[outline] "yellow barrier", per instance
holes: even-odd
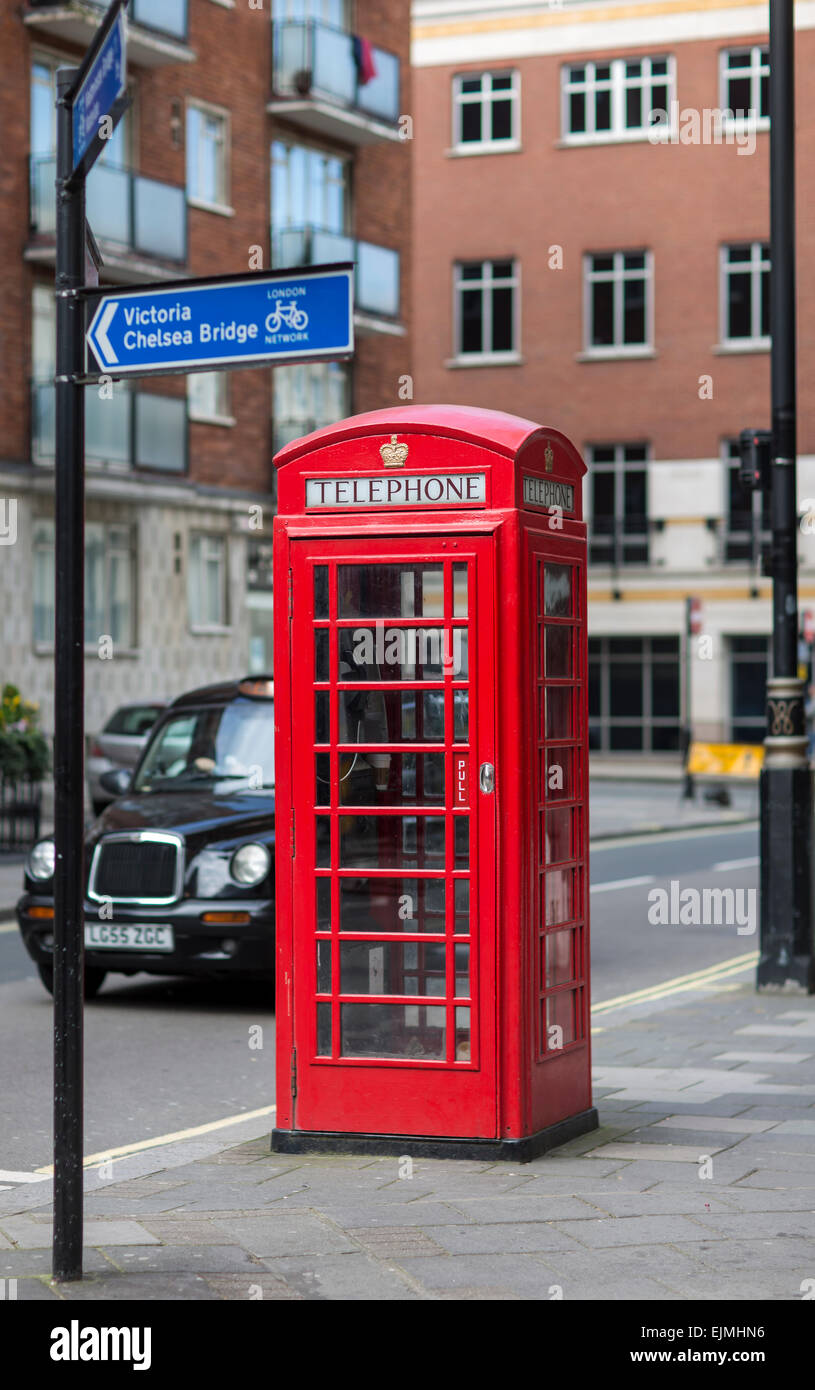
[[[692,742],[690,746],[687,771],[695,775],[708,775],[750,779],[757,778],[763,764],[764,750],[762,745],[716,744]]]

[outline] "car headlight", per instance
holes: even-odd
[[[46,839],[38,842],[29,853],[26,863],[26,871],[32,879],[43,881],[53,878],[55,863],[55,842],[51,839]]]
[[[257,843],[249,843],[238,849],[233,856],[230,865],[230,871],[234,880],[245,886],[253,886],[261,882],[268,874],[271,863],[271,857],[269,851],[264,845]]]

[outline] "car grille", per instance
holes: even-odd
[[[176,883],[180,845],[177,841],[145,839],[109,839],[101,842],[97,850],[90,889],[94,896],[113,899],[164,900],[172,900],[177,896]]]

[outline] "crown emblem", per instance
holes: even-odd
[[[551,444],[547,443],[544,455],[545,463],[545,470],[550,473],[553,469],[554,456]]]
[[[380,453],[385,467],[395,467],[404,465],[408,455],[408,445],[404,443],[398,443],[396,434],[392,434],[390,441],[381,446]]]

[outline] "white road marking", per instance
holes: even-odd
[[[754,867],[761,863],[758,856],[753,857],[719,862],[713,865],[713,872],[726,872],[738,870],[743,868]]]
[[[46,1180],[47,1175],[36,1173],[8,1170],[0,1170],[0,1182],[5,1183],[29,1183],[40,1182]]]
[[[611,839],[590,840],[591,856],[610,850],[632,847],[638,845],[690,840],[702,837],[708,838],[715,836],[745,832],[758,827],[758,819],[754,820],[730,822],[724,825],[697,826],[685,828],[666,829],[665,831],[616,836]]]
[[[0,934],[10,933],[17,930],[17,923],[13,921],[4,921],[0,923]]]
[[[608,891],[647,884],[655,881],[655,876],[640,876],[613,881],[597,884],[592,884],[590,889],[591,893]]]

